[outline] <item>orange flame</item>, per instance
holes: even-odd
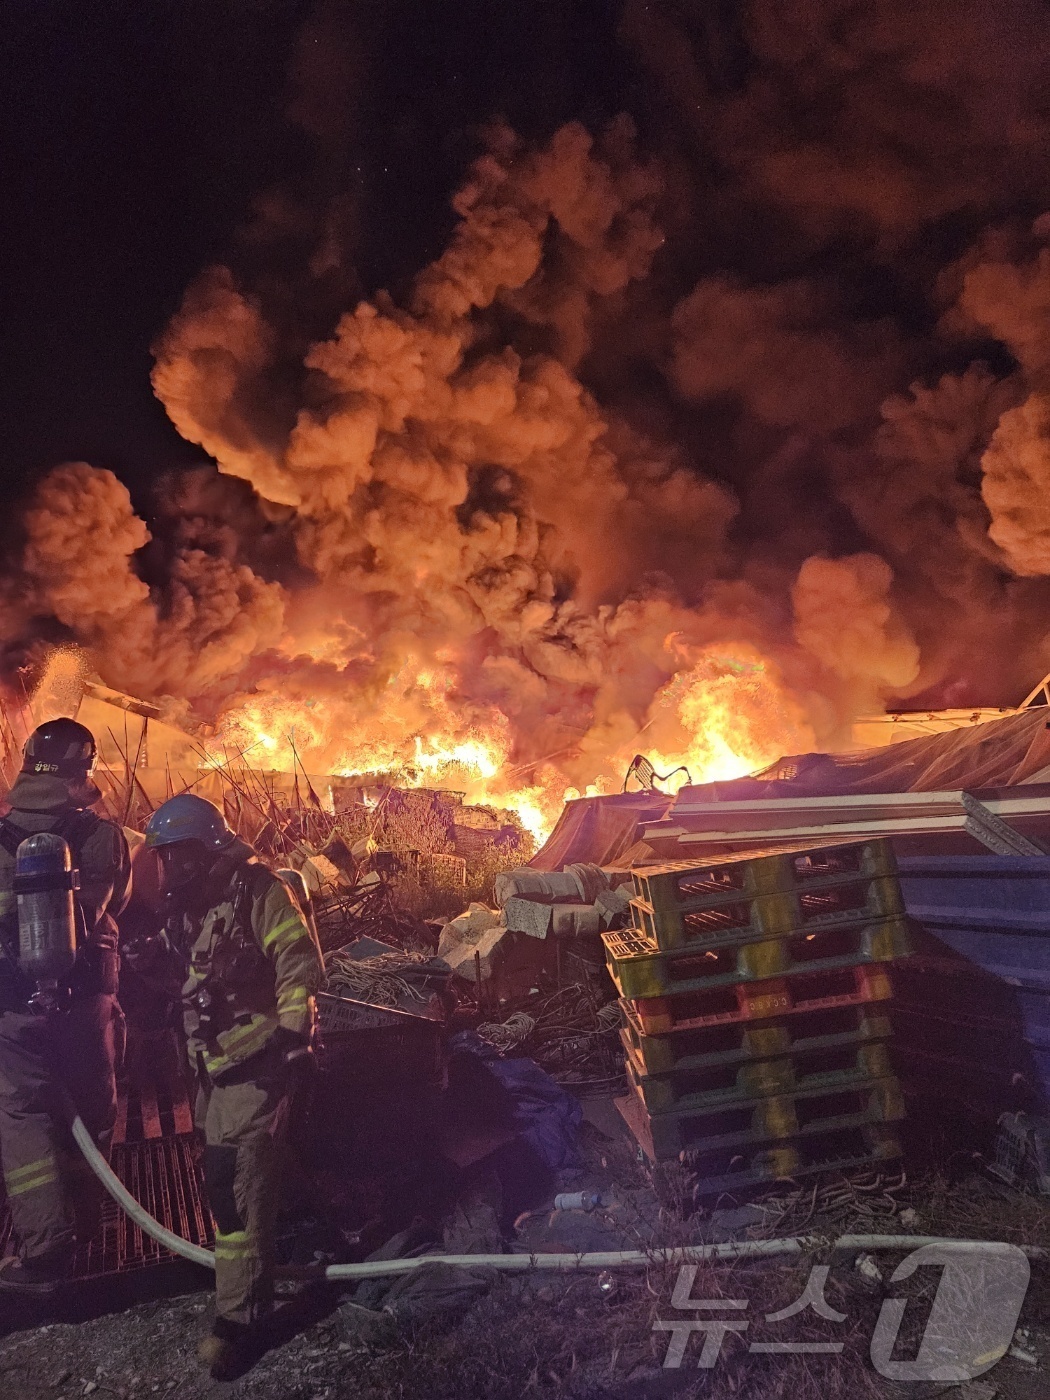
[[[752,649],[738,646],[731,651],[709,650],[688,670],[679,673],[661,690],[650,709],[650,723],[656,743],[648,754],[659,772],[683,764],[693,784],[727,781],[761,769],[785,754],[813,749],[816,739],[799,706],[794,702],[767,661]],[[675,786],[686,781],[682,774]]]
[[[738,777],[812,744],[812,736],[771,664],[745,646],[700,652],[658,692],[641,724],[627,725],[633,735],[581,774],[581,755],[563,754],[544,761],[522,764],[514,753],[509,720],[500,711],[456,704],[447,678],[430,669],[404,667],[367,714],[348,712],[346,699],[260,694],[228,711],[207,748],[213,762],[221,763],[242,752],[253,767],[290,771],[299,763],[310,775],[371,776],[396,786],[462,791],[467,802],[514,811],[538,842],[546,839],[567,798],[619,791],[634,752],[646,752],[660,773],[684,764],[693,783]],[[679,787],[686,778],[680,773],[670,786]]]

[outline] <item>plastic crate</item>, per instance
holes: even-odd
[[[444,1036],[440,1027],[425,1022],[416,1027],[383,1027],[369,1028],[323,1041],[319,1059],[320,1067],[324,1074],[352,1086],[361,1093],[401,1094],[407,1092],[429,1092],[444,1085],[446,1073],[446,1060]]]
[[[704,862],[691,860],[638,868],[632,871],[636,896],[658,911],[714,908],[746,898],[783,893],[824,889],[870,877],[895,877],[897,868],[892,846],[888,840],[858,840],[820,847],[805,843],[769,851],[748,851],[722,855]]]
[[[906,956],[911,949],[907,920],[890,919],[874,922],[820,930],[756,942],[692,951],[665,952],[638,930],[612,931],[602,934],[610,974],[621,996],[634,1000],[742,982],[768,980],[802,972],[851,966],[861,963],[886,962]]]
[[[324,1072],[355,1084],[363,1090],[410,1085],[426,1088],[443,1084],[446,1066],[444,1022],[428,1016],[416,1015],[322,993],[317,996],[320,1039],[319,1063]]]
[[[830,1009],[885,1001],[892,997],[894,985],[887,965],[861,965],[799,974],[789,978],[700,989],[693,992],[630,1001],[630,1012],[646,1035],[655,1035],[747,1021],[759,1021]]]
[[[130,1192],[152,1216],[176,1234],[196,1245],[212,1246],[212,1224],[206,1202],[198,1156],[192,1139],[184,1135],[124,1144],[113,1149],[111,1166]],[[148,1235],[107,1196],[102,1202],[95,1236],[78,1244],[74,1265],[74,1278],[85,1279],[126,1273],[169,1261],[174,1257]]]
[[[635,1003],[620,1001],[625,1043],[646,1075],[754,1060],[883,1040],[893,1033],[889,1016],[866,1005],[850,1005],[805,1013],[772,1023],[733,1022],[673,1031],[658,1035],[647,1034],[635,1012]]]
[[[183,1135],[114,1145],[110,1165],[120,1180],[151,1215],[174,1234],[209,1249],[213,1241],[212,1220],[206,1204],[199,1149],[191,1136]],[[175,1256],[145,1233],[108,1195],[103,1194],[93,1234],[78,1240],[71,1276],[77,1281],[122,1275],[175,1261]],[[14,1250],[13,1224],[0,1181],[0,1258]]]
[[[329,993],[318,993],[316,999],[318,1014],[318,1026],[323,1039],[352,1034],[366,1029],[408,1027],[418,1022],[437,1024],[436,1016],[422,1014],[422,1007],[419,1015],[362,1001],[338,997]]]
[[[712,907],[655,909],[646,901],[636,897],[631,904],[633,923],[662,949],[672,950],[699,946],[716,947],[787,935],[796,932],[899,917],[905,912],[899,884],[891,875],[844,881],[810,890],[796,890],[721,903]]]
[[[879,1042],[865,1046],[849,1045],[810,1051],[802,1055],[685,1069],[657,1075],[647,1075],[624,1037],[629,1077],[649,1113],[676,1112],[715,1104],[804,1092],[811,1089],[844,1089],[894,1075],[887,1047]]]
[[[738,1104],[718,1103],[656,1113],[648,1111],[628,1068],[628,1084],[649,1118],[649,1129],[655,1150],[664,1161],[683,1152],[706,1152],[724,1149],[741,1150],[746,1146],[881,1123],[899,1122],[905,1118],[905,1100],[897,1079],[891,1076],[846,1088],[821,1088],[761,1098]]]

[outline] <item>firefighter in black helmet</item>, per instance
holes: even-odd
[[[62,1100],[68,1095],[102,1147],[107,1147],[116,1112],[115,1068],[124,1028],[116,1000],[118,966],[116,917],[124,907],[130,890],[131,867],[127,842],[120,826],[87,810],[102,796],[92,779],[96,744],[88,728],[64,717],[38,727],[25,745],[23,767],[7,797],[11,810],[0,822],[0,1164],[19,1247],[17,1255],[0,1261],[0,1288],[47,1294],[68,1276],[75,1245],[71,1184],[74,1159],[62,1115]],[[39,832],[53,832],[66,839],[81,880],[77,898],[77,959],[62,1009],[43,1014],[28,1007],[30,991],[17,965],[18,923],[13,883],[16,849],[25,838]]]

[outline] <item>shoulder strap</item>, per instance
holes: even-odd
[[[102,824],[102,819],[89,810],[78,810],[63,814],[52,828],[53,832],[63,837],[67,842],[75,859],[79,859],[80,853],[84,844],[97,827]]]
[[[254,898],[259,898],[271,888],[274,882],[283,883],[267,866],[260,862],[258,863],[247,863],[244,868],[244,876],[246,884]]]
[[[14,860],[18,848],[22,841],[30,834],[23,831],[7,818],[2,818],[0,822],[0,845]]]

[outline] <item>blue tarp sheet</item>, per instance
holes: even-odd
[[[463,1031],[452,1037],[449,1047],[451,1053],[472,1055],[483,1062],[487,1071],[497,1080],[512,1102],[515,1123],[520,1137],[531,1146],[542,1163],[552,1170],[576,1168],[582,1165],[579,1137],[583,1116],[581,1103],[564,1089],[530,1058],[502,1058],[496,1050],[471,1031]]]

